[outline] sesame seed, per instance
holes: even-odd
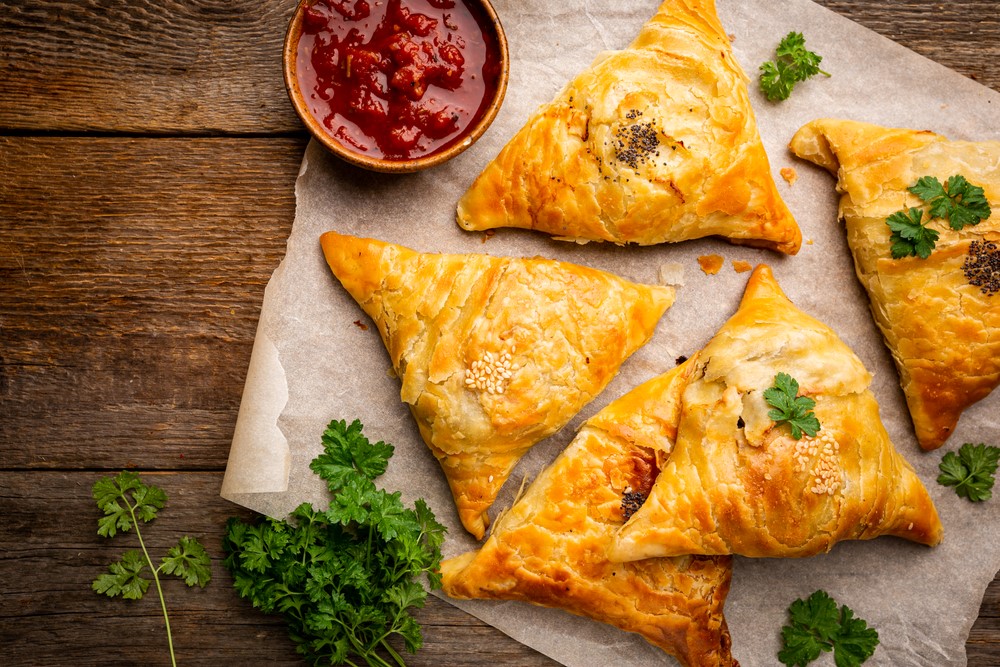
[[[509,350],[499,351],[495,353],[491,351],[484,352],[481,358],[473,360],[466,370],[464,381],[467,387],[484,391],[494,395],[503,395],[507,389],[507,385],[517,367],[512,356],[516,349],[512,344]]]
[[[806,472],[812,463],[810,491],[818,495],[833,495],[842,485],[842,475],[840,470],[838,453],[840,446],[838,441],[829,432],[824,430],[818,436],[810,438],[803,438],[796,442],[793,457],[796,462],[795,472]]]

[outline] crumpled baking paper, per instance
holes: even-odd
[[[461,231],[454,222],[454,205],[476,175],[536,109],[603,50],[624,48],[656,9],[657,2],[498,0],[493,2],[506,30],[512,58],[510,86],[498,118],[478,143],[443,167],[412,175],[371,174],[339,162],[313,141],[306,151],[296,186],[297,210],[285,257],[268,284],[221,495],[260,513],[281,517],[305,500],[324,506],[329,501],[323,483],[307,469],[309,461],[321,451],[319,436],[330,419],[361,419],[369,438],[393,443],[397,450],[379,484],[402,492],[407,503],[423,496],[449,531],[444,555],[453,556],[478,546],[459,524],[444,477],[399,396],[399,386],[375,328],[327,269],[317,238],[328,229],[395,242],[426,252],[477,252],[515,256],[540,255],[609,270],[634,281],[654,283],[663,277],[679,285],[675,304],[662,319],[653,340],[625,363],[615,380],[563,430],[535,447],[514,472],[491,515],[510,503],[523,479],[532,477],[564,448],[583,420],[636,385],[674,366],[676,357],[698,351],[735,310],[749,274],[733,270],[734,260],[770,264],[784,290],[799,307],[833,327],[875,375],[873,388],[893,442],[919,473],[937,505],[945,528],[945,542],[934,550],[893,538],[839,544],[827,555],[794,560],[736,558],[726,612],[736,657],[744,667],[775,665],[789,603],[822,588],[878,630],[881,642],[869,665],[965,666],[964,645],[986,587],[1000,566],[1000,501],[971,504],[935,482],[940,455],[968,441],[1000,445],[1000,391],[968,410],[948,443],[938,452],[922,453],[915,440],[894,367],[869,313],[866,296],[856,279],[837,210],[833,177],[791,156],[786,147],[796,128],[817,117],[843,117],[891,126],[930,129],[957,140],[1000,139],[1000,95],[807,0],[718,0],[718,11],[739,60],[751,78],[752,101],[778,187],[802,228],[805,244],[794,258],[710,239],[645,248],[562,243],[524,230],[500,230],[492,236]],[[677,664],[673,659],[631,634],[559,611],[513,602],[451,602],[567,666]],[[808,47],[823,56],[822,68],[831,74],[800,83],[788,101],[769,104],[756,88],[756,69],[792,29],[804,33]],[[718,254],[727,261],[717,276],[702,273],[696,258]],[[791,186],[777,175],[787,166],[799,177]],[[817,664],[834,664],[829,654]]]

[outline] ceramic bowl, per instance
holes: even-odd
[[[492,98],[477,120],[462,130],[458,138],[441,150],[423,156],[404,159],[388,159],[371,155],[337,139],[310,110],[299,81],[298,70],[299,41],[302,35],[305,13],[317,0],[301,0],[288,26],[283,49],[283,71],[286,88],[294,109],[311,134],[328,150],[345,161],[371,171],[390,173],[414,172],[442,164],[466,150],[483,135],[494,119],[501,106],[506,91],[509,75],[509,59],[507,41],[499,18],[488,0],[458,0],[480,14],[480,27],[483,31],[490,30],[495,38],[498,77]]]

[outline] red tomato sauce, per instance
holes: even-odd
[[[432,155],[461,140],[487,110],[495,93],[500,71],[498,38],[481,10],[460,0],[318,0],[305,11],[297,55],[299,86],[313,116],[343,145],[376,158],[402,160]]]

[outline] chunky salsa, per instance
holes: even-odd
[[[339,143],[375,158],[402,160],[433,155],[460,140],[488,108],[495,93],[500,71],[498,39],[480,7],[456,0],[318,0],[305,11],[297,55],[298,83],[312,114]]]

